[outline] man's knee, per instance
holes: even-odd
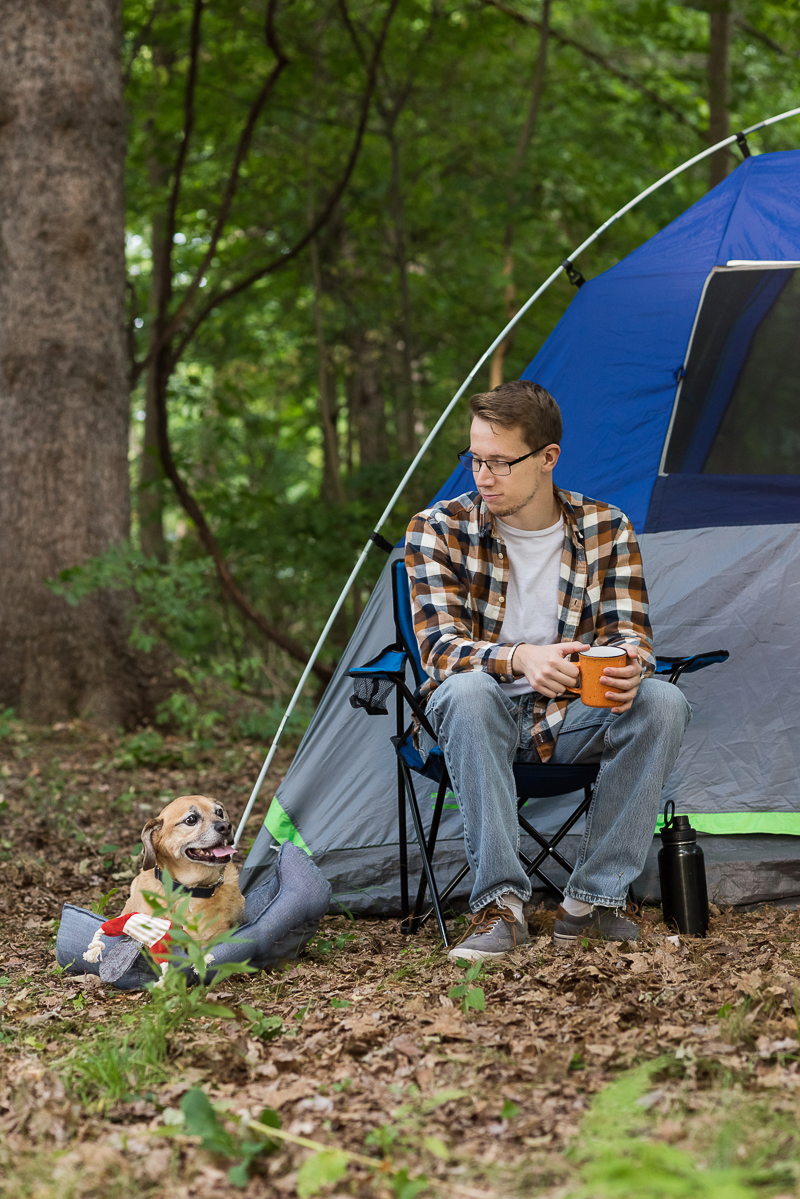
[[[472,671],[453,674],[437,687],[429,702],[429,708],[441,718],[446,714],[462,710],[469,713],[474,717],[476,713],[497,708],[506,708],[505,697],[496,680],[484,671]]]
[[[648,722],[661,728],[674,728],[682,734],[691,718],[691,709],[684,695],[675,685],[660,679],[649,678],[642,680],[634,703],[637,710],[637,715],[643,716]]]

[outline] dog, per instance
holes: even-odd
[[[179,797],[166,806],[155,818],[148,820],[142,831],[143,859],[140,873],[133,881],[122,916],[140,913],[152,917],[153,910],[143,892],[164,895],[162,874],[168,872],[175,886],[175,898],[182,899],[187,891],[202,893],[190,897],[185,918],[190,930],[203,945],[219,933],[242,923],[245,902],[238,885],[238,870],[231,860],[236,851],[233,845],[232,825],[221,802],[206,796],[193,795]]]

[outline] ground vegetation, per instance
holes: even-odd
[[[64,900],[116,913],[137,865],[142,820],[178,793],[209,792],[236,806],[246,794],[258,751],[249,741],[210,747],[170,735],[157,745],[72,724],[43,729],[7,722],[0,750],[4,813],[0,858],[0,1193],[10,1199],[197,1199],[328,1196],[578,1199],[779,1199],[800,1195],[798,1124],[800,1117],[800,1040],[797,975],[800,958],[800,920],[793,909],[714,910],[708,938],[671,940],[656,907],[644,911],[644,941],[633,947],[585,943],[564,954],[551,946],[552,911],[529,910],[532,944],[496,966],[464,969],[446,961],[431,930],[408,940],[393,922],[327,917],[304,958],[270,974],[229,976],[189,990],[177,984],[148,995],[116,992],[91,977],[73,977],[55,966],[53,944]],[[275,786],[291,755],[288,749],[275,759],[269,784]]]

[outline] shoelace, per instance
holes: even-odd
[[[511,925],[514,944],[516,947],[516,917],[510,909],[494,904],[490,904],[472,916],[470,923],[462,936],[456,944],[460,944],[470,936],[490,932],[500,919]]]

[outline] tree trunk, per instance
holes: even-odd
[[[0,44],[0,647],[0,703],[37,722],[84,714],[128,727],[149,715],[158,682],[127,646],[126,596],[97,592],[72,607],[46,587],[44,580],[124,540],[129,534],[128,430],[129,406],[124,320],[124,228],[123,175],[125,126],[120,67],[120,0],[3,0],[3,32]]]
[[[359,449],[359,468],[383,464],[389,461],[389,454],[382,372],[382,348],[380,334],[370,331],[359,336],[354,347],[353,356],[355,367],[351,376],[348,391],[349,418],[355,430]]]
[[[397,451],[401,458],[412,458],[416,450],[416,441],[412,361],[413,355],[413,334],[411,301],[408,283],[404,203],[402,193],[399,148],[394,129],[392,125],[387,132],[391,158],[390,202],[393,230],[393,244],[396,269],[398,273],[399,298],[400,302],[399,323],[401,334],[399,350],[401,371],[400,386],[395,406],[396,434]]]
[[[516,286],[514,278],[514,211],[517,201],[517,183],[529,145],[535,132],[545,79],[550,26],[551,0],[544,0],[539,44],[532,85],[531,96],[525,122],[517,146],[510,177],[507,204],[507,220],[504,241],[504,260],[503,273],[506,278],[504,293],[506,322],[512,319],[516,312]],[[511,331],[495,350],[490,365],[490,390],[503,383],[504,360],[513,347],[515,332]]]
[[[143,553],[164,563],[168,560],[168,549],[163,530],[164,478],[158,446],[158,418],[157,389],[164,370],[163,353],[156,350],[162,329],[159,316],[163,283],[165,220],[163,213],[155,212],[151,227],[152,270],[149,297],[149,307],[151,319],[148,351],[150,355],[145,381],[145,417],[142,446],[140,455],[137,500],[140,546]]]
[[[341,505],[345,499],[341,480],[336,406],[336,375],[335,366],[325,342],[322,306],[323,289],[317,241],[313,240],[310,246],[314,295],[314,313],[319,371],[319,405],[321,426],[323,438],[323,473],[321,497],[326,504]]]
[[[730,49],[731,15],[728,0],[718,0],[709,12],[708,99],[709,107],[709,120],[708,137],[710,146],[730,135],[729,95],[730,81]],[[724,148],[709,157],[709,188],[713,188],[727,176],[733,163],[728,148]]]

